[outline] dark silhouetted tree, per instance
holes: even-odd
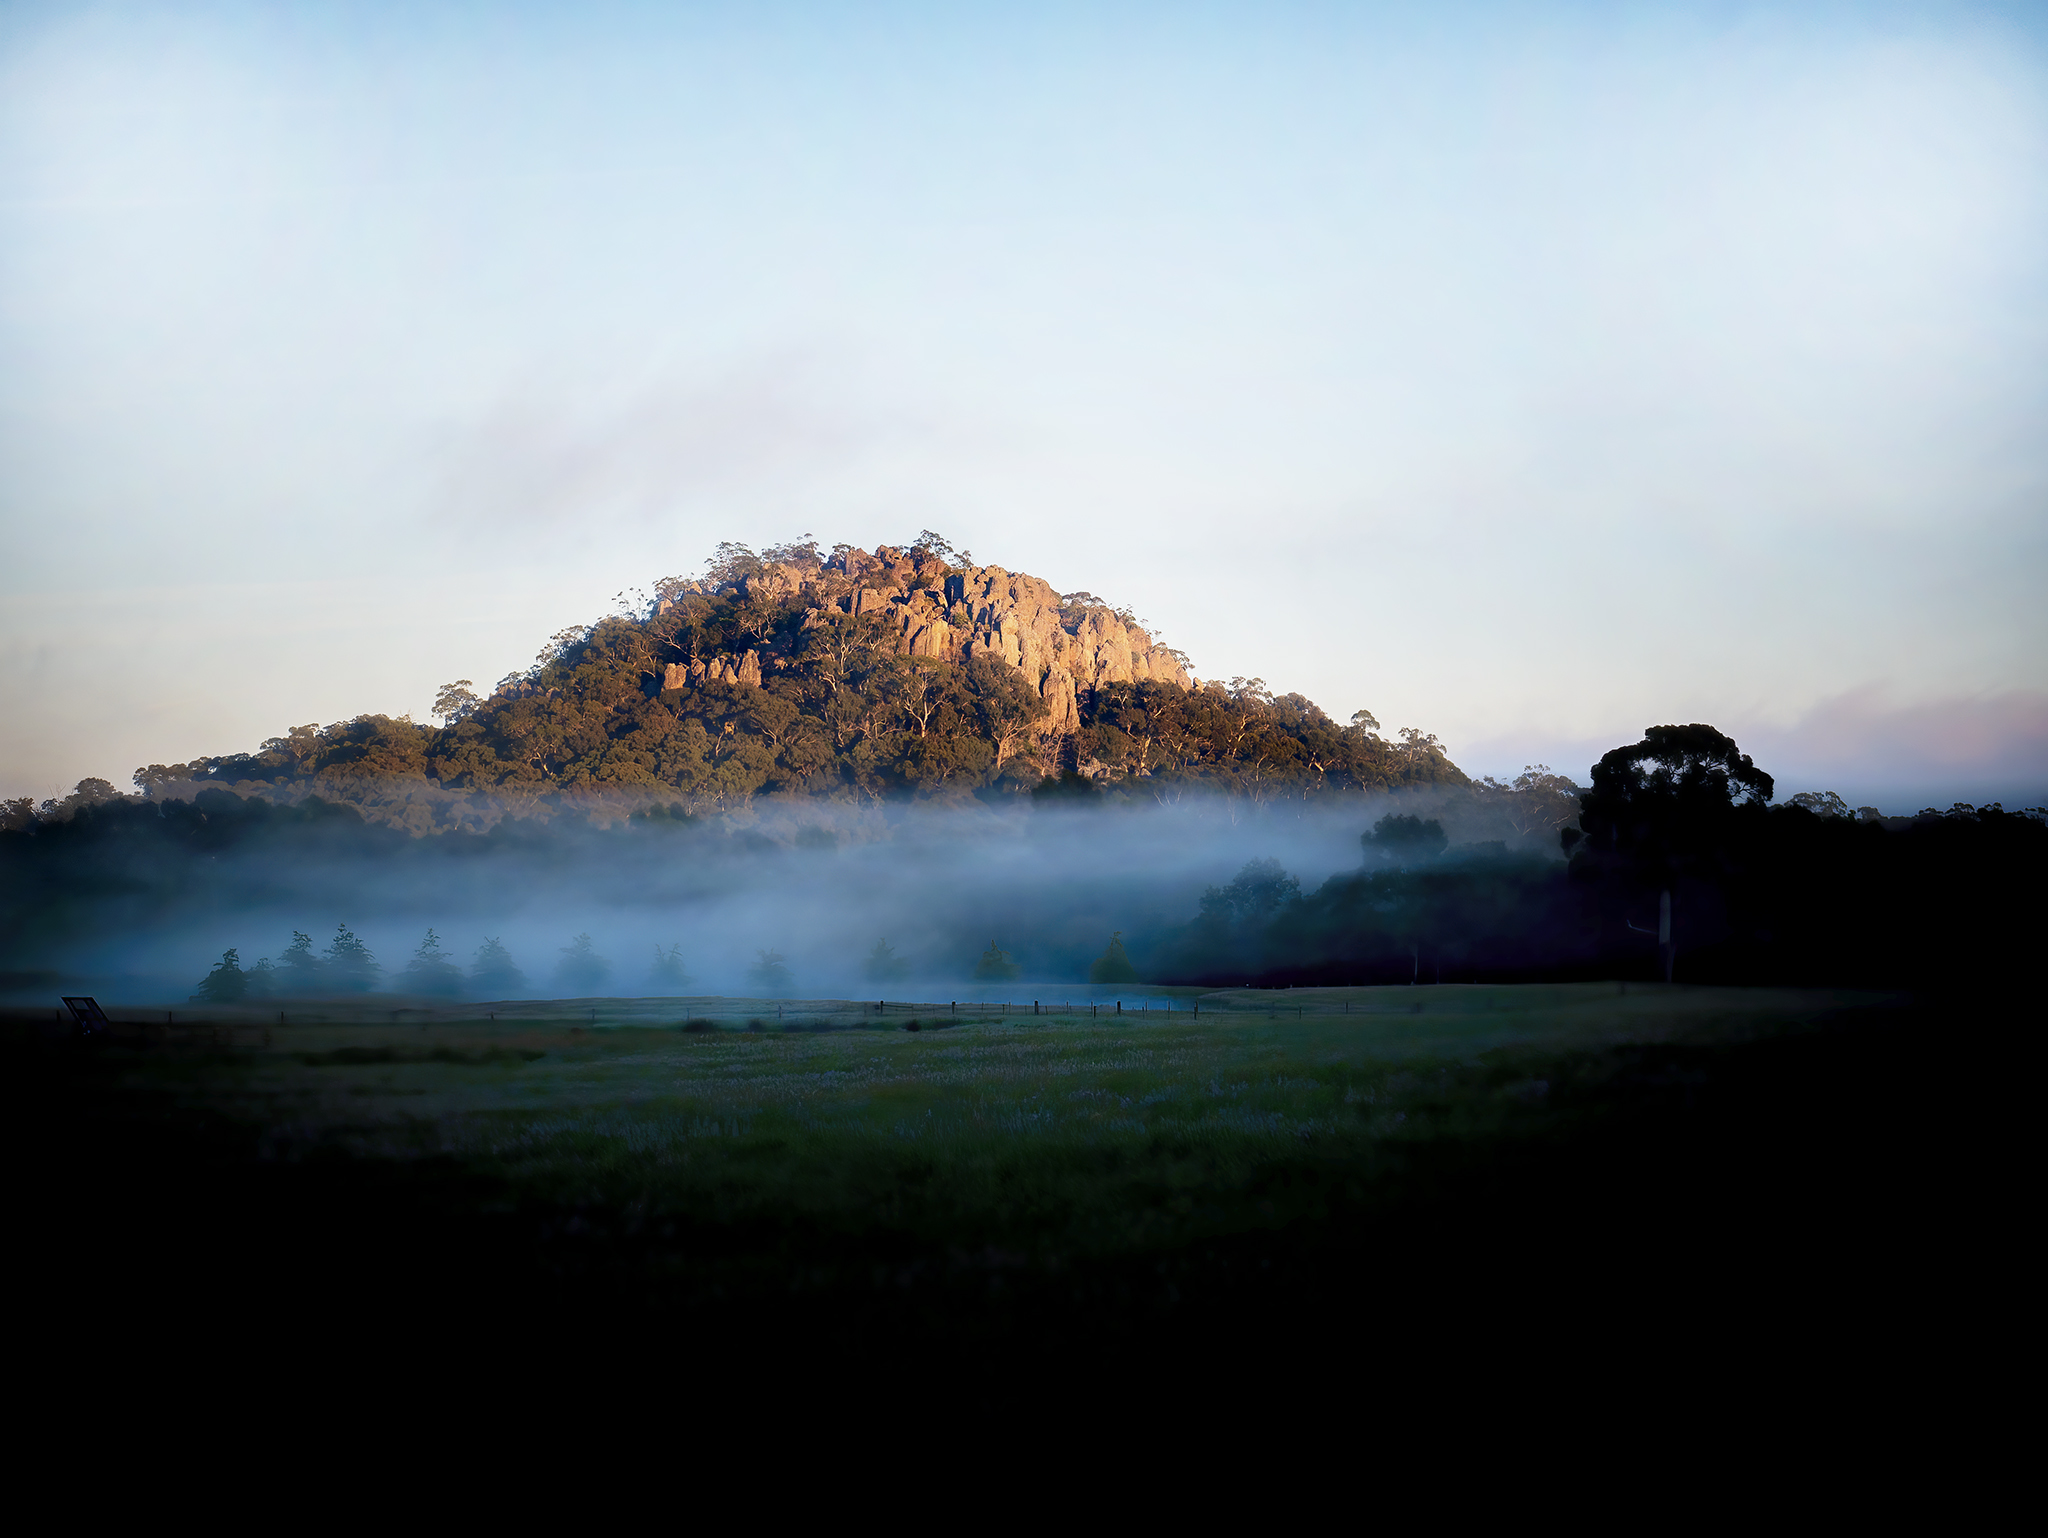
[[[246,996],[248,989],[248,978],[239,965],[237,948],[227,949],[191,997],[191,1002],[209,1004],[225,1004],[239,1002]]]
[[[340,924],[327,949],[325,964],[326,979],[330,987],[340,992],[363,993],[374,989],[381,968],[368,948],[344,923]]]
[[[1797,793],[1787,799],[1786,805],[1802,807],[1820,817],[1850,818],[1852,814],[1845,800],[1833,791],[1808,791]]]
[[[1276,859],[1262,858],[1248,862],[1227,887],[1207,887],[1201,901],[1201,910],[1204,916],[1239,922],[1264,922],[1282,906],[1299,898],[1301,891],[1299,880],[1287,872]]]
[[[1401,865],[1412,865],[1438,857],[1445,851],[1448,841],[1440,822],[1434,819],[1425,820],[1412,814],[1388,814],[1378,819],[1371,832],[1361,835],[1361,843],[1369,856],[1375,855]]]
[[[430,927],[405,970],[402,987],[408,992],[428,996],[453,997],[462,991],[464,979],[461,970],[447,958],[435,932]]]
[[[1767,835],[1765,820],[1775,784],[1733,741],[1708,724],[1652,726],[1639,743],[1610,751],[1593,767],[1592,786],[1581,799],[1580,840],[1564,834],[1574,878],[1596,889],[1608,921],[1655,938],[1663,977],[1672,979],[1679,946],[1719,939],[1727,930],[1727,899]]]
[[[1138,973],[1125,950],[1121,931],[1115,931],[1104,953],[1091,964],[1089,978],[1090,983],[1111,985],[1134,983],[1139,980]]]
[[[1042,807],[1057,808],[1094,806],[1101,802],[1101,792],[1094,779],[1069,769],[1056,777],[1046,775],[1031,792],[1033,803]]]
[[[294,931],[292,942],[286,948],[281,957],[279,984],[281,990],[293,996],[309,996],[322,992],[325,979],[325,967],[319,957],[314,954],[312,937],[304,932]]]
[[[246,988],[245,998],[253,1000],[275,997],[282,992],[281,983],[282,975],[268,957],[260,959],[253,968],[245,970]]]
[[[1580,825],[1585,837],[1576,852],[1582,857],[1633,862],[1646,876],[1667,872],[1713,847],[1728,829],[1731,817],[1747,809],[1760,809],[1773,798],[1774,782],[1731,740],[1707,724],[1649,727],[1642,742],[1608,752],[1593,769],[1591,787],[1581,799]]]

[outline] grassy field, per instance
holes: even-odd
[[[1324,1317],[1369,1295],[1435,1307],[1451,1296],[1523,1296],[1566,1275],[1642,1276],[1695,1249],[1692,1282],[1896,1213],[1926,1162],[1931,1122],[1895,1116],[1911,1078],[1899,1046],[1931,1029],[1925,1005],[1868,995],[1590,984],[1187,994],[1143,1014],[1023,1013],[838,1002],[687,1001],[587,1001],[365,1019],[369,1005],[287,1008],[288,1021],[137,1018],[97,1054],[29,1047],[33,1025],[17,1022],[17,1155],[66,1172],[40,1222],[92,1278],[153,1269],[219,1296],[322,1298],[330,1308],[421,1294],[529,1312],[569,1307],[623,1320],[701,1306],[856,1350],[910,1337],[972,1344],[1185,1337],[1264,1316]]]

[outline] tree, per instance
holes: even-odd
[[[1853,815],[1845,800],[1833,791],[1823,792],[1808,791],[1798,793],[1788,798],[1787,805],[1802,807],[1818,816],[1834,818],[1848,818]]]
[[[281,959],[282,986],[293,996],[309,996],[321,992],[326,970],[320,958],[313,953],[313,939],[304,932],[294,931],[291,944],[286,947]]]
[[[1500,809],[1518,836],[1553,835],[1577,818],[1582,789],[1565,776],[1554,773],[1547,764],[1530,765],[1511,783],[1487,777],[1473,783],[1475,795]]]
[[[1090,965],[1089,983],[1110,985],[1134,983],[1139,980],[1137,970],[1130,960],[1123,944],[1120,931],[1115,931],[1104,953]]]
[[[1436,735],[1423,733],[1419,728],[1405,727],[1399,733],[1401,740],[1395,751],[1403,761],[1411,778],[1433,780],[1441,776],[1442,770],[1449,767],[1448,757]]]
[[[907,660],[886,677],[885,692],[904,720],[907,729],[914,728],[920,739],[928,736],[933,717],[946,704],[949,666],[914,657]]]
[[[1446,848],[1448,841],[1440,822],[1435,819],[1425,820],[1414,814],[1389,814],[1380,818],[1369,833],[1361,835],[1361,842],[1368,856],[1378,855],[1394,863],[1405,865],[1418,863],[1440,856]]]
[[[254,969],[249,969],[244,973],[246,982],[245,997],[249,999],[272,998],[279,993],[280,973],[274,968],[270,958],[260,958]]]
[[[330,941],[326,955],[326,973],[330,985],[338,991],[356,993],[370,992],[374,987],[381,968],[368,948],[344,923],[338,925],[335,937]]]
[[[248,990],[248,978],[239,965],[237,948],[228,948],[191,997],[193,1003],[222,1004],[238,1002],[244,998]]]
[[[473,693],[473,680],[463,679],[441,686],[430,713],[443,720],[445,726],[451,726],[473,714],[483,702]]]
[[[1592,786],[1581,799],[1582,853],[1595,857],[1629,857],[1661,870],[1714,842],[1733,813],[1770,802],[1775,783],[1730,739],[1708,724],[1652,726],[1639,743],[1609,751],[1592,770]]]
[[[767,994],[787,993],[793,985],[793,977],[782,954],[771,949],[757,950],[757,962],[748,971],[749,980]]]
[[[1593,767],[1592,786],[1581,799],[1580,829],[1565,829],[1561,840],[1572,858],[1572,875],[1601,893],[1611,924],[1655,937],[1663,978],[1672,981],[1682,925],[1692,947],[1720,932],[1722,921],[1714,919],[1758,839],[1775,783],[1730,739],[1708,724],[1652,726],[1639,743],[1611,750]]]
[[[585,997],[598,995],[608,979],[611,968],[609,961],[596,953],[592,937],[582,932],[574,938],[570,945],[561,949],[562,959],[556,967],[556,984],[563,997]]]
[[[910,974],[911,968],[908,959],[897,955],[887,940],[879,939],[863,964],[863,976],[868,981],[882,983],[905,980]]]
[[[973,564],[971,553],[956,549],[948,540],[930,529],[921,529],[917,537],[910,543],[909,552],[915,558],[920,556],[938,560],[952,567],[965,567]]]
[[[446,957],[435,931],[429,928],[406,968],[404,984],[406,991],[417,995],[451,997],[461,994],[463,985],[462,971]]]
[[[976,981],[1008,982],[1018,980],[1022,974],[1021,967],[1008,952],[1000,948],[993,939],[972,973]]]
[[[765,562],[780,564],[793,564],[810,567],[819,566],[824,559],[820,552],[814,535],[808,531],[797,538],[763,548],[762,557]]]
[[[1249,861],[1226,888],[1208,887],[1201,901],[1203,915],[1244,922],[1265,920],[1284,905],[1299,899],[1301,892],[1299,880],[1288,873],[1276,859],[1262,858]]]
[[[655,960],[648,976],[649,992],[656,995],[679,994],[694,980],[682,960],[680,942],[665,949],[657,943],[654,948]]]
[[[719,542],[712,556],[706,559],[706,581],[715,589],[724,589],[738,585],[745,577],[762,569],[763,560],[746,545],[730,541]]]
[[[140,792],[146,797],[166,785],[179,782],[190,778],[191,770],[188,764],[165,765],[160,763],[136,768],[131,780]]]
[[[1101,790],[1092,778],[1073,770],[1067,770],[1057,776],[1044,776],[1030,794],[1034,806],[1049,808],[1094,806],[1101,802]]]
[[[470,970],[472,990],[484,998],[508,998],[520,995],[527,986],[527,980],[499,939],[491,936],[477,951]]]
[[[994,770],[999,773],[1004,763],[1014,755],[1033,727],[1049,714],[1049,707],[1018,671],[985,654],[971,659],[966,668],[966,683],[972,698],[976,721],[994,751]]]

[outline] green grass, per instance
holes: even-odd
[[[263,1159],[288,1165],[326,1158],[464,1172],[502,1209],[577,1215],[582,1232],[632,1239],[633,1265],[701,1289],[801,1262],[827,1287],[866,1267],[948,1255],[1030,1270],[1173,1255],[1228,1237],[1304,1231],[1411,1195],[1420,1169],[1498,1156],[1500,1148],[1555,1138],[1613,1111],[1614,1089],[1645,1047],[1712,1053],[1873,1002],[1840,994],[1608,985],[1317,990],[1203,995],[1201,1014],[954,1016],[917,1005],[881,1019],[821,1000],[776,1022],[771,1003],[724,999],[715,1029],[576,1026],[582,1007],[494,1022],[449,1013],[427,1024],[311,1024],[274,1029],[269,1046],[124,1049],[108,1061],[126,1089],[251,1130]]]

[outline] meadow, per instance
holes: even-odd
[[[1917,1145],[1893,1116],[1892,1046],[1927,1023],[1911,1002],[1872,994],[1605,983],[1160,993],[1125,1013],[839,1001],[748,1000],[555,1001],[403,1011],[369,1000],[213,1018],[132,1016],[99,1051],[55,1050],[40,1029],[39,1089],[11,1120],[44,1170],[64,1169],[45,1214],[85,1289],[144,1273],[160,1288],[360,1310],[403,1295],[525,1315],[568,1307],[618,1322],[707,1306],[733,1330],[772,1315],[777,1333],[864,1351],[883,1341],[1155,1340],[1353,1305],[1369,1294],[1442,1301],[1445,1288],[1520,1291],[1611,1265],[1625,1273],[1677,1245],[1723,1262],[1760,1244],[1811,1244],[1851,1217]]]

